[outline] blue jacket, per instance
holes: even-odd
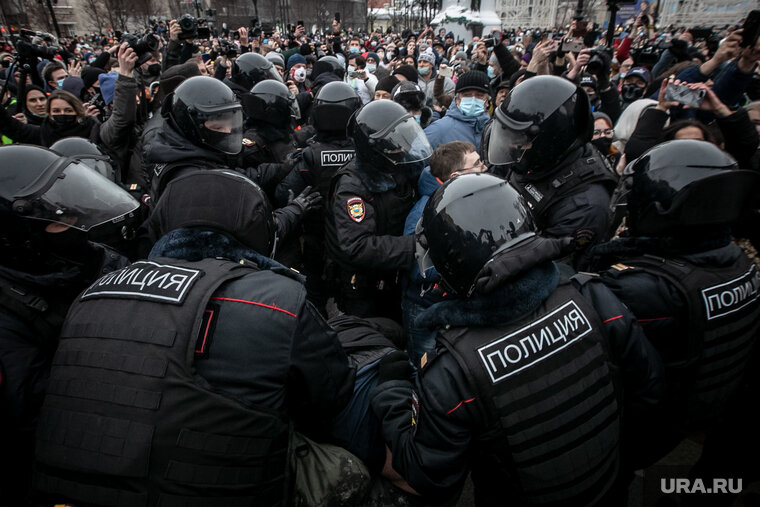
[[[418,182],[418,190],[421,197],[413,207],[409,213],[405,222],[403,235],[407,235],[414,234],[417,222],[421,217],[425,206],[430,197],[437,189],[441,184],[437,178],[430,173],[430,167],[426,167],[420,175]]]
[[[448,109],[445,116],[429,125],[424,131],[432,148],[435,149],[438,145],[453,141],[464,141],[472,143],[477,150],[480,146],[483,131],[490,118],[489,114],[486,112],[476,117],[469,117],[464,115],[452,101],[452,107]]]

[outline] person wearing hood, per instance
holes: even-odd
[[[452,141],[466,141],[476,146],[480,146],[483,132],[490,119],[487,105],[490,100],[489,79],[483,71],[470,71],[461,75],[454,90],[455,94],[455,107],[450,107],[443,118],[432,123],[426,128],[425,132],[432,147]]]
[[[417,69],[418,77],[417,82],[426,95],[426,103],[430,108],[434,105],[439,105],[435,98],[435,78],[437,74],[436,65],[436,58],[432,49],[425,49],[417,58]],[[448,94],[453,93],[455,89],[455,85],[451,78],[446,77],[444,81],[444,93]]]
[[[425,96],[418,84],[411,82],[400,82],[394,88],[391,93],[391,99],[401,105],[413,116],[420,126],[424,129],[435,120],[432,109],[425,105]]]
[[[611,118],[604,113],[598,111],[593,113],[594,123],[594,128],[591,143],[600,153],[606,157],[611,167],[616,167],[623,154],[615,148],[612,144],[614,140],[615,136],[614,126]]]
[[[471,471],[477,505],[503,505],[505,497],[519,505],[605,506],[626,504],[627,490],[624,479],[638,463],[630,453],[646,435],[637,424],[658,415],[663,391],[662,365],[657,354],[629,311],[605,286],[590,277],[563,279],[554,261],[570,241],[538,237],[527,206],[517,191],[502,179],[486,174],[468,174],[449,180],[433,194],[424,209],[414,235],[421,273],[434,266],[449,297],[420,313],[415,323],[437,331],[435,351],[422,356],[416,376],[406,353],[393,351],[381,360],[371,403],[390,451],[393,469],[407,482],[401,487],[419,494],[425,502],[445,502],[458,497]]]

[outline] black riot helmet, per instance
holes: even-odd
[[[556,169],[569,152],[591,140],[593,129],[593,119],[586,93],[568,80],[554,76],[537,76],[521,83],[514,88],[496,111],[488,142],[488,162],[495,165],[510,165],[516,172],[540,177]]]
[[[704,234],[709,228],[725,226],[737,220],[756,194],[760,180],[760,175],[753,171],[739,169],[735,160],[712,143],[696,140],[674,140],[656,146],[628,165],[623,176],[631,179],[630,190],[627,200],[628,216],[627,224],[632,234],[639,236],[656,236],[690,234]]]
[[[238,154],[242,148],[242,131],[243,125],[242,108],[231,89],[218,80],[208,76],[196,76],[183,81],[167,99],[164,104],[163,114],[171,120],[173,124],[186,139],[194,144],[204,146],[212,150],[228,154]]]
[[[355,90],[345,82],[334,81],[328,83],[321,87],[314,98],[311,113],[312,122],[317,131],[340,131],[345,135],[346,128],[352,115],[362,106],[362,102]]]
[[[265,57],[257,53],[245,53],[236,58],[232,66],[230,80],[234,83],[248,90],[260,82],[269,79],[282,82],[282,78],[272,63]]]
[[[228,170],[198,170],[181,175],[169,183],[150,218],[150,227],[155,234],[160,237],[175,229],[182,228],[196,228],[218,232],[234,239],[264,256],[273,256],[276,245],[276,228],[270,203],[261,188],[248,178],[234,171]]]
[[[408,111],[417,111],[421,110],[425,103],[426,98],[425,94],[417,83],[408,81],[402,81],[395,86],[391,93],[391,98],[394,102],[398,103]]]
[[[447,286],[459,296],[468,297],[474,289],[478,273],[494,256],[535,235],[535,226],[522,197],[507,181],[492,175],[483,173],[463,175],[448,181],[438,188],[427,203],[415,232],[417,260],[422,274],[434,266]]]
[[[290,126],[292,119],[296,116],[295,109],[297,104],[294,96],[282,82],[271,80],[266,80],[255,85],[249,94],[244,97],[243,102],[246,115],[249,119],[269,124],[279,128],[286,128]]]
[[[63,156],[72,158],[92,168],[111,181],[116,182],[117,175],[111,158],[103,153],[96,144],[84,138],[78,137],[68,137],[59,140],[51,146],[50,149]]]
[[[6,231],[33,220],[64,225],[85,232],[104,223],[119,221],[135,212],[140,205],[129,193],[91,168],[73,158],[63,157],[50,150],[35,146],[11,145],[0,148],[0,229]]]
[[[318,62],[323,62],[328,64],[332,68],[332,72],[338,76],[342,81],[345,76],[345,68],[337,58],[333,56],[327,55],[329,56],[324,56],[319,59]]]
[[[432,155],[432,149],[423,130],[410,114],[400,104],[387,100],[369,102],[352,116],[348,126],[348,137],[353,138],[356,148],[356,155],[360,163],[368,167],[389,173],[395,172],[398,166],[424,161]]]

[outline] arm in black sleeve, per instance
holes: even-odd
[[[305,158],[306,154],[311,151],[307,148],[300,153],[291,171],[277,185],[275,192],[275,202],[277,206],[282,207],[287,206],[290,195],[289,190],[295,196],[299,195],[306,187],[314,184],[314,179],[309,166]]]
[[[416,382],[408,380],[392,380],[378,385],[371,394],[373,411],[380,420],[382,434],[391,451],[393,468],[427,501],[444,502],[456,497],[460,492],[469,471],[468,453],[473,433],[484,426],[475,405],[480,401],[462,373],[456,361],[447,352],[442,352],[427,363],[419,372]],[[413,396],[417,402],[417,415],[413,408]]]
[[[220,63],[214,66],[214,78],[218,79],[218,80],[222,81],[224,80],[226,76],[227,66],[223,65]]]
[[[661,137],[663,128],[669,117],[668,113],[654,108],[648,108],[641,116],[634,131],[625,146],[625,152],[626,160],[630,161],[634,160],[656,144]]]
[[[268,195],[272,195],[275,191],[278,185],[290,172],[293,166],[293,161],[289,159],[281,163],[262,163],[255,167],[249,167],[241,171],[250,179],[258,184]]]
[[[26,94],[26,79],[30,69],[23,65],[20,69],[20,74],[18,82],[16,96],[18,101],[17,112],[25,112],[27,111],[25,98]]]
[[[40,130],[40,126],[25,124],[10,116],[4,108],[0,108],[0,135],[4,135],[12,139],[18,143],[42,145]]]
[[[717,118],[717,123],[723,135],[725,142],[725,150],[735,158],[741,168],[747,168],[751,167],[751,161],[752,157],[757,151],[759,139],[758,133],[745,108],[740,108],[727,117]]]
[[[164,68],[162,69],[165,71],[171,67],[179,64],[181,56],[181,43],[175,40],[170,40],[167,45],[165,57],[163,61]]]
[[[405,236],[376,235],[375,209],[368,201],[363,199],[364,217],[360,222],[356,222],[349,214],[346,203],[351,199],[357,198],[358,194],[351,188],[341,188],[339,183],[332,202],[330,212],[335,223],[336,241],[342,259],[346,264],[361,268],[368,268],[384,270],[407,269],[414,260],[414,239],[413,235]]]
[[[616,123],[621,113],[621,105],[618,91],[614,86],[610,86],[605,90],[600,92],[601,105],[600,110],[609,116],[613,123]]]
[[[299,430],[313,437],[317,437],[319,433],[328,432],[333,418],[348,402],[353,392],[355,372],[341,346],[336,333],[324,320],[309,302],[305,300],[300,310],[290,358],[291,364],[288,383],[288,392],[293,394],[289,401],[289,407]]]
[[[193,44],[183,44],[181,47],[179,64],[182,64],[186,62],[191,58],[193,54],[194,48]]]
[[[109,51],[103,50],[90,65],[97,68],[105,69],[111,58],[111,54]]]
[[[503,44],[497,44],[493,51],[496,56],[502,71],[502,75],[508,78],[510,76],[520,69],[520,64]]]

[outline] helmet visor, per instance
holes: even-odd
[[[528,130],[515,130],[505,125],[498,121],[494,121],[490,134],[488,150],[488,158],[489,162],[495,165],[501,165],[514,164],[520,161],[528,150],[532,148],[532,145],[535,140],[535,136],[528,136]]]
[[[427,160],[432,154],[432,149],[423,130],[412,117],[407,117],[391,128],[373,136],[376,140],[375,149],[394,165],[413,163]]]
[[[93,228],[105,223],[118,221],[139,208],[139,203],[126,191],[93,169],[77,161],[71,161],[61,169],[57,170],[51,175],[52,183],[44,184],[40,190],[30,195],[16,197],[27,201],[31,205],[24,215],[27,217],[66,225],[86,232]]]
[[[92,156],[90,157],[75,157],[77,161],[93,169],[111,181],[116,181],[116,172],[108,157],[103,156],[103,157]]]
[[[221,152],[229,154],[237,154],[242,150],[243,128],[243,116],[241,108],[215,113],[206,114],[201,128],[202,140],[208,146]]]

